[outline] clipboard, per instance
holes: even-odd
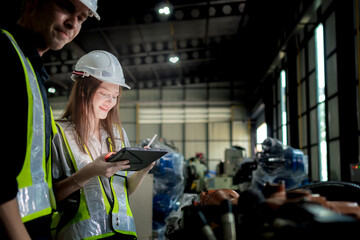
[[[161,157],[168,153],[165,149],[149,149],[141,148],[125,147],[120,150],[114,154],[110,155],[106,160],[107,162],[111,162],[129,160],[129,162],[130,168],[125,169],[125,171],[136,171],[140,170],[144,168]]]

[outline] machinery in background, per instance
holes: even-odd
[[[224,160],[219,163],[217,167],[216,176],[207,178],[207,189],[214,189],[225,188],[238,189],[238,186],[234,184],[233,179],[239,170],[241,165],[245,158],[245,149],[239,146],[232,146],[232,147],[225,149],[224,156]]]
[[[281,142],[278,139],[267,137],[262,144],[261,151],[257,153],[255,159],[247,158],[243,154],[245,149],[238,147],[233,147],[225,150],[225,160],[218,165],[217,170],[217,177],[207,178],[207,183],[208,189],[228,188],[243,191],[249,188],[260,189],[267,183],[278,183],[284,181],[287,189],[297,187],[307,181],[307,169],[308,167],[307,158],[301,150],[293,148],[289,146],[283,146]]]
[[[228,176],[235,176],[235,175],[239,169],[239,167],[242,161],[244,160],[245,156],[245,148],[238,146],[233,146],[230,148],[225,149],[224,156],[224,169],[223,174],[227,175]]]
[[[255,161],[251,159],[245,159],[240,165],[240,167],[233,179],[233,184],[240,186],[237,188],[241,191],[243,191],[249,189],[252,183],[253,173],[257,168],[258,166],[257,161]]]
[[[185,168],[185,175],[186,179],[185,190],[183,190],[187,193],[199,193],[202,191],[206,190],[206,179],[205,177],[208,171],[207,163],[205,158],[204,157],[203,153],[199,152],[195,153],[195,157],[191,157],[187,162]]]
[[[170,240],[184,239],[191,234],[191,238],[198,239],[209,239],[213,240],[220,239],[228,240],[243,239],[277,240],[293,239],[300,240],[309,238],[350,239],[357,235],[360,224],[360,186],[354,183],[338,182],[324,182],[303,184],[307,179],[307,165],[306,158],[301,150],[287,146],[283,146],[281,142],[272,138],[268,138],[263,142],[261,152],[258,152],[254,160],[241,158],[236,149],[228,152],[227,160],[230,164],[225,174],[225,161],[219,167],[218,176],[207,181],[214,181],[213,190],[208,190],[198,195],[192,196],[194,200],[189,200],[189,195],[185,204],[181,204],[175,214],[171,214],[167,221],[165,236]],[[240,184],[249,183],[248,187],[241,189],[230,189],[236,184]],[[351,167],[353,171],[360,171],[358,164]]]
[[[357,164],[350,164],[351,181],[354,182],[360,183],[360,163],[355,163]]]
[[[237,193],[229,189],[221,189],[202,193],[199,201],[194,201],[181,209],[182,213],[177,220],[172,219],[172,224],[167,227],[166,237],[170,240],[186,239],[190,232],[193,239],[209,239],[213,240],[220,239],[229,240],[242,239],[279,240],[292,239],[301,240],[310,238],[331,239],[351,239],[358,235],[358,230],[360,226],[360,185],[343,182],[309,184],[306,188],[285,189],[284,182],[276,184],[266,184],[261,191],[250,189]]]
[[[278,139],[267,137],[262,144],[262,151],[257,153],[256,161],[257,163],[257,168],[253,172],[252,177],[251,188],[257,189],[261,190],[266,183],[277,183],[284,182],[287,189],[298,187],[307,179],[307,164],[302,151],[298,149],[295,149],[289,146],[284,146]]]

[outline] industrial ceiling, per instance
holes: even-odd
[[[112,1],[98,0],[98,12],[101,17],[100,22],[93,18],[88,19],[84,24],[80,33],[73,42],[60,51],[50,51],[44,55],[45,66],[52,79],[47,85],[56,87],[60,94],[67,95],[71,87],[70,73],[79,57],[92,50],[99,49],[110,51],[118,57],[123,67],[126,80],[133,89],[150,88],[157,88],[165,86],[181,86],[207,82],[230,82],[229,87],[238,88],[239,96],[234,96],[232,100],[249,106],[259,99],[254,99],[260,82],[277,53],[279,49],[279,40],[284,31],[292,21],[295,10],[301,1],[295,0],[218,0],[214,1],[196,0],[148,0]],[[158,9],[169,3],[171,13],[167,15],[160,15]],[[179,61],[175,63],[168,62],[170,57],[178,57]]]

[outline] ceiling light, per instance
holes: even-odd
[[[177,63],[179,61],[179,57],[177,56],[170,56],[169,58],[169,62],[173,63]]]
[[[173,7],[167,0],[166,2],[162,2],[156,5],[155,8],[157,11],[161,20],[166,20],[173,11]]]
[[[159,14],[169,15],[170,13],[171,12],[169,7],[167,6],[163,6],[165,7],[159,8],[158,13],[159,11]]]
[[[56,91],[56,89],[52,87],[50,87],[49,89],[48,87],[48,92],[54,94]]]

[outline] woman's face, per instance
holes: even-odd
[[[109,111],[116,105],[119,94],[119,86],[115,84],[106,82],[102,82],[98,89],[96,91],[93,98],[93,110],[95,118],[96,119],[104,119],[106,118]]]

